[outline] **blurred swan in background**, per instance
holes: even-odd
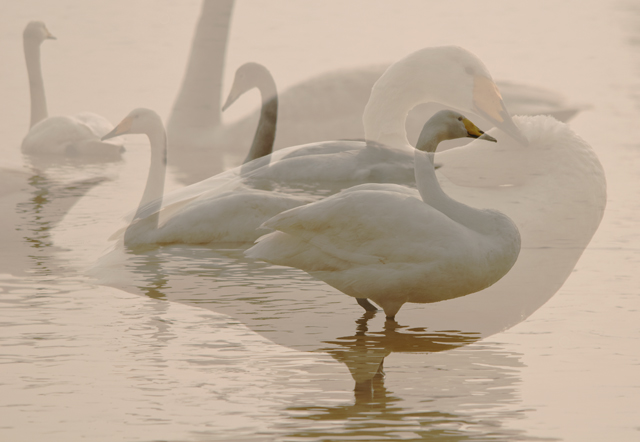
[[[231,124],[223,124],[221,113],[224,66],[233,4],[233,0],[204,0],[192,42],[190,54],[182,83],[167,123],[170,144],[180,150],[180,155],[172,155],[170,166],[176,170],[178,180],[188,184],[197,182],[240,164],[242,160],[237,151],[237,147],[251,144],[251,135],[259,121],[259,111]],[[371,66],[327,72],[290,87],[279,94],[279,126],[275,149],[318,141],[342,139],[362,139],[365,135],[362,123],[362,115],[373,85],[390,65]],[[548,114],[562,120],[570,118],[583,108],[572,104],[559,94],[545,89],[519,84],[497,82],[505,103],[512,115]],[[424,122],[441,107],[423,104],[410,112],[406,125],[410,142],[414,145]],[[473,119],[480,128],[489,123],[474,115]],[[474,114],[460,108],[464,114]]]
[[[151,244],[166,244],[175,243],[204,244],[214,242],[251,242],[267,230],[258,229],[265,219],[290,208],[310,202],[309,198],[256,189],[244,189],[240,191],[219,192],[217,187],[213,192],[203,192],[196,197],[182,202],[161,213],[166,218],[162,222],[159,211],[162,205],[166,169],[167,151],[167,137],[161,119],[153,110],[138,108],[130,112],[104,139],[126,134],[145,134],[150,139],[151,155],[149,174],[143,195],[133,220],[124,233],[124,244],[129,247]]]
[[[522,144],[528,143],[513,123],[503,103],[499,92],[488,71],[481,60],[465,49],[453,46],[424,48],[406,56],[388,68],[372,88],[363,116],[366,141],[353,141],[345,140],[314,143],[286,149],[278,161],[271,161],[270,165],[256,172],[256,176],[276,181],[303,182],[337,181],[410,183],[414,181],[413,148],[407,139],[405,125],[408,113],[416,106],[424,102],[435,101],[464,112],[472,112],[482,116],[493,125],[498,127]]]
[[[22,152],[29,154],[49,154],[75,156],[119,157],[123,149],[122,143],[103,143],[99,138],[113,129],[113,125],[104,118],[93,113],[85,112],[70,116],[48,116],[40,59],[40,44],[47,39],[56,39],[47,29],[44,23],[40,21],[32,21],[27,24],[23,33],[24,51],[29,80],[31,103],[31,113],[30,128],[22,143]]]
[[[267,68],[257,63],[250,62],[244,64],[237,69],[231,89],[222,109],[224,111],[246,92],[256,87],[260,92],[262,103],[258,124],[250,150],[243,163],[245,163],[272,153],[276,134],[278,106],[278,97],[275,82]]]
[[[354,298],[367,310],[375,309],[365,298],[371,299],[383,308],[388,319],[392,319],[405,302],[430,303],[467,295],[488,287],[505,275],[516,261],[520,248],[520,238],[517,228],[508,217],[494,210],[479,210],[453,200],[444,193],[438,183],[433,165],[433,155],[440,141],[465,137],[478,138],[484,134],[474,124],[457,112],[445,110],[437,113],[423,126],[415,153],[415,176],[421,199],[414,197],[414,190],[395,184],[366,184],[350,188],[320,201],[284,212],[265,222],[264,226],[276,231],[259,239],[256,245],[246,252],[247,256],[276,264],[300,268]],[[484,136],[487,140],[496,142],[495,138]]]

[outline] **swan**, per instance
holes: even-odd
[[[246,92],[256,87],[260,92],[262,103],[259,121],[250,150],[243,164],[272,153],[276,132],[278,105],[278,100],[275,82],[267,68],[260,64],[253,62],[248,62],[239,67],[236,71],[231,89],[222,109],[223,112],[229,107],[241,96]]]
[[[246,251],[246,256],[276,264],[300,268],[357,300],[366,310],[375,309],[366,299],[371,300],[382,307],[388,320],[392,320],[405,302],[430,303],[464,296],[491,286],[511,269],[520,251],[520,237],[517,227],[506,215],[494,210],[480,210],[455,201],[443,192],[436,177],[432,159],[438,144],[443,140],[468,137],[496,140],[483,134],[474,124],[457,112],[445,110],[437,113],[424,125],[415,152],[415,177],[421,199],[415,197],[412,189],[394,184],[366,184],[350,188],[320,201],[286,211],[265,222],[262,226],[276,231],[258,239],[256,245]]]
[[[70,116],[56,116],[48,117],[40,60],[40,46],[45,39],[55,39],[42,21],[31,21],[26,26],[23,33],[24,51],[30,87],[31,109],[30,129],[22,142],[21,148],[24,153],[31,154],[45,154],[95,156],[110,156],[119,157],[123,149],[122,143],[104,143],[99,138],[113,129],[113,125],[101,116],[89,112],[85,112]]]
[[[260,224],[266,219],[290,208],[310,202],[311,198],[258,189],[234,189],[222,192],[217,188],[176,205],[169,211],[161,212],[167,219],[161,222],[160,209],[162,205],[167,156],[167,136],[161,119],[156,112],[142,107],[132,111],[109,133],[104,136],[103,140],[125,134],[146,134],[149,140],[151,149],[150,170],[143,195],[133,220],[124,232],[124,244],[131,248],[143,245],[180,243],[193,244],[204,244],[214,242],[250,242],[267,231],[260,229]]]
[[[221,112],[224,65],[234,0],[204,0],[191,44],[189,60],[167,124],[167,130],[172,151],[179,151],[181,155],[172,155],[170,165],[182,183],[191,184],[203,180],[241,163],[243,158],[237,152],[237,146],[249,145],[259,119],[258,111],[232,124],[223,122]],[[361,139],[365,137],[362,115],[373,85],[387,69],[388,63],[326,72],[287,88],[279,94],[279,120],[278,137],[274,144],[275,149],[325,140],[350,139]],[[558,94],[544,89],[510,83],[497,83],[506,104],[512,115],[537,114],[552,114],[558,118],[569,118],[581,109]],[[410,112],[407,125],[410,140],[414,145],[423,124],[433,113],[433,109],[420,107]],[[484,123],[474,117],[474,121],[482,128]],[[457,109],[469,115],[466,109]]]

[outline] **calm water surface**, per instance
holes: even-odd
[[[594,147],[607,173],[608,203],[603,223],[565,284],[555,296],[524,321],[496,303],[498,323],[485,319],[483,334],[464,329],[465,318],[437,318],[448,306],[404,306],[396,326],[366,315],[347,298],[301,272],[244,260],[238,248],[173,246],[130,254],[108,240],[139,201],[148,169],[148,147],[144,137],[130,136],[122,161],[101,164],[47,163],[22,156],[18,147],[28,125],[28,91],[20,37],[27,20],[43,19],[58,41],[43,43],[42,60],[50,114],[96,111],[116,123],[133,107],[151,107],[167,118],[180,83],[200,2],[113,1],[100,5],[64,0],[54,3],[38,1],[4,4],[0,18],[0,73],[2,93],[0,145],[4,161],[0,197],[2,220],[0,263],[2,361],[0,431],[2,440],[138,440],[142,441],[279,440],[504,440],[631,441],[640,439],[640,378],[639,285],[640,145],[636,131],[640,110],[640,6],[630,1],[512,3],[499,1],[428,5],[418,1],[326,3],[314,7],[295,2],[238,1],[234,9],[225,74],[227,90],[236,66],[253,59],[269,66],[281,89],[326,70],[391,61],[426,45],[460,44],[480,56],[495,77],[548,87],[591,107],[572,120],[571,127]],[[237,118],[254,107],[258,96],[249,94],[227,118]],[[182,186],[171,175],[166,190]],[[19,170],[24,163],[39,168]]]

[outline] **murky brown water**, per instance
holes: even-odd
[[[28,93],[20,38],[27,20],[42,19],[59,39],[42,49],[43,65],[50,114],[67,114],[89,109],[117,122],[133,107],[149,106],[167,118],[182,77],[200,2],[110,2],[100,5],[64,0],[54,3],[36,1],[3,5],[0,77],[4,105],[0,107],[3,166],[36,165],[41,171],[2,172],[0,273],[3,355],[0,435],[7,440],[562,440],[636,440],[640,433],[638,290],[640,187],[640,144],[637,139],[640,8],[632,2],[537,2],[528,4],[497,1],[432,5],[407,1],[398,3],[332,2],[314,7],[292,2],[236,2],[224,74],[226,91],[236,66],[251,59],[268,65],[282,89],[315,74],[337,68],[392,61],[425,45],[460,44],[480,56],[496,78],[546,86],[592,107],[572,120],[571,127],[593,146],[607,173],[608,205],[601,226],[561,290],[522,323],[522,319],[545,302],[548,296],[534,288],[551,277],[530,263],[533,287],[512,288],[525,302],[516,309],[478,297],[463,302],[403,307],[396,327],[377,316],[367,317],[353,301],[302,272],[244,260],[238,248],[172,246],[131,254],[107,241],[137,204],[148,172],[148,147],[144,137],[129,137],[123,161],[108,163],[49,163],[22,157],[18,147],[28,125]],[[257,96],[249,94],[225,118],[232,120],[253,108]],[[166,189],[181,188],[176,169]],[[539,257],[533,252],[526,255],[534,264]],[[384,377],[377,373],[383,360]]]

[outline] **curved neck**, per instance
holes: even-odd
[[[221,124],[221,98],[224,63],[231,16],[233,5],[233,0],[204,0],[201,13],[193,39],[190,55],[181,87],[171,112],[167,126],[170,133],[175,130],[180,131],[211,128]]]
[[[48,115],[43,79],[41,70],[40,53],[40,43],[30,40],[24,40],[24,52],[29,82],[30,98],[31,104],[30,127],[32,127],[40,121],[45,119]]]
[[[434,167],[434,151],[423,151],[416,149],[414,156],[414,165],[415,177],[418,190],[424,202],[453,220],[471,229],[482,233],[483,229],[477,221],[482,218],[483,211],[463,204],[449,197],[442,189],[437,179]]]
[[[278,105],[278,100],[275,82],[269,73],[265,76],[260,76],[256,86],[260,92],[262,100],[261,114],[250,151],[244,161],[246,163],[252,160],[272,153],[276,132]]]
[[[135,221],[144,217],[145,229],[158,229],[159,211],[162,205],[162,200],[164,189],[167,159],[167,139],[166,134],[163,128],[158,128],[158,130],[147,134],[150,142],[151,149],[150,168],[144,192],[133,220],[125,234],[125,244],[127,241],[127,234]]]
[[[406,133],[405,124],[407,116],[410,110],[421,102],[413,96],[409,96],[397,87],[391,84],[383,75],[373,88],[363,114],[363,120],[365,139],[393,146],[410,146]]]

